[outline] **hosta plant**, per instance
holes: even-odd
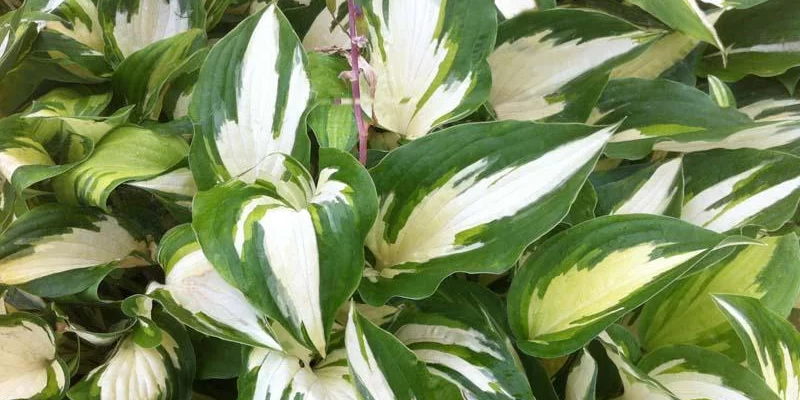
[[[800,2],[789,0],[6,0],[0,4],[0,400],[326,400],[366,399],[375,400],[605,400],[800,400],[800,93]]]

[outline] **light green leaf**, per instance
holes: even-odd
[[[249,345],[281,350],[281,346],[277,343],[271,330],[266,316],[251,305],[240,291],[223,280],[202,252],[190,225],[186,224],[174,228],[165,234],[159,246],[158,261],[165,268],[166,276],[164,284],[153,282],[147,288],[148,295],[161,303],[170,314],[184,324],[208,335]]]
[[[55,335],[47,322],[32,314],[21,312],[6,314],[4,309],[0,316],[0,346],[3,350],[0,360],[3,366],[3,379],[0,379],[0,398],[12,400],[17,399],[55,399],[62,398],[69,385],[69,371],[65,363],[60,359],[56,353]]]
[[[598,203],[598,211],[602,214],[613,215],[638,213],[664,215],[679,217],[683,200],[683,182],[682,159],[676,158],[671,160],[638,168],[631,175],[617,181],[597,187]]]
[[[671,346],[662,348],[646,355],[637,366],[676,395],[679,399],[694,400],[779,400],[762,379],[751,371],[716,352],[693,346]]]
[[[135,254],[146,252],[146,245],[130,233],[116,218],[102,214],[92,209],[74,208],[58,205],[44,205],[32,209],[15,220],[0,237],[0,283],[7,285],[20,285],[24,290],[41,296],[56,297],[79,292],[97,282],[111,269],[119,265],[131,266],[140,263]]]
[[[565,400],[595,400],[598,366],[596,361],[586,349],[582,349],[576,362],[571,366],[566,379],[565,395]]]
[[[65,204],[81,204],[95,206],[107,209],[106,203],[109,195],[118,186],[126,182],[154,177],[168,170],[187,157],[189,146],[183,138],[132,125],[126,125],[117,128],[106,135],[98,144],[93,154],[83,163],[54,179],[53,184],[58,199]]]
[[[508,296],[509,323],[521,350],[533,355],[544,357],[557,357],[579,349],[627,312],[631,311],[652,297],[686,272],[697,262],[722,242],[725,237],[672,218],[650,215],[633,214],[597,218],[571,228],[549,239],[537,248],[515,275]],[[573,299],[566,304],[564,298]]]
[[[745,295],[760,299],[765,307],[783,316],[788,315],[800,291],[800,271],[796,267],[800,260],[800,247],[795,233],[779,237],[769,237],[762,239],[764,246],[753,245],[737,250],[735,254],[718,265],[679,281],[645,305],[638,321],[639,333],[645,348],[649,350],[675,344],[692,344],[723,353],[736,360],[743,360],[744,356],[739,341],[722,314],[716,308],[711,296],[716,293],[725,293]]]
[[[99,3],[99,20],[103,29],[105,44],[105,55],[115,66],[131,54],[156,42],[195,28],[205,29],[205,14],[202,0],[104,0]]]
[[[631,78],[654,79],[660,76],[684,59],[695,49],[700,41],[693,38],[681,32],[676,31],[663,36],[654,40],[644,51],[634,58],[626,62],[615,67],[610,74],[611,79]]]
[[[681,219],[717,232],[726,232],[749,225],[756,225],[772,231],[781,227],[794,213],[800,200],[800,158],[779,152],[742,149],[733,151],[720,150],[688,155],[684,158],[685,183],[685,195]]]
[[[607,140],[616,127],[601,128],[575,124],[550,124],[504,121],[500,122],[461,125],[437,132],[393,151],[371,170],[380,198],[380,214],[365,243],[376,260],[365,272],[360,291],[365,301],[372,304],[382,304],[392,296],[420,298],[430,295],[444,278],[457,271],[475,273],[498,273],[507,269],[515,262],[526,246],[551,229],[565,216]]]
[[[376,124],[407,139],[415,139],[423,136],[439,125],[465,117],[486,101],[491,83],[490,71],[486,59],[494,45],[497,26],[494,6],[490,0],[457,1],[435,0],[412,0],[400,2],[389,2],[381,0],[361,0],[365,18],[369,25],[370,64],[375,73],[375,87],[370,88],[371,100],[367,105]]]
[[[388,329],[422,361],[426,363],[430,372],[454,383],[464,392],[467,399],[534,399],[533,394],[517,355],[505,330],[494,317],[502,318],[502,305],[494,294],[483,287],[463,281],[452,280],[447,282],[431,297],[422,301],[411,303],[400,312]],[[495,308],[500,315],[494,315]]]
[[[213,47],[200,71],[200,75],[193,91],[190,109],[190,117],[195,125],[195,132],[190,159],[191,168],[199,188],[205,190],[217,183],[237,179],[247,183],[276,179],[283,173],[275,157],[271,163],[264,158],[275,152],[290,154],[305,164],[309,157],[309,142],[305,127],[305,113],[311,97],[310,84],[305,68],[306,60],[302,47],[285,18],[275,6],[270,6],[263,11],[244,20]]]
[[[201,29],[191,29],[185,32],[155,42],[131,54],[122,61],[115,71],[112,79],[112,83],[117,99],[125,104],[136,104],[132,118],[137,119],[141,117],[157,120],[160,114],[163,98],[171,82],[183,73],[189,70],[198,69],[205,57],[205,51],[201,50],[206,41],[205,34]]]
[[[308,364],[300,359],[289,354],[277,351],[259,348],[252,348],[246,356],[245,361],[244,372],[238,380],[239,400],[293,400],[298,398],[311,399],[357,400],[356,391],[350,377],[345,350],[340,348],[331,351],[325,359],[317,363],[313,368]]]
[[[718,305],[730,322],[744,345],[749,368],[762,376],[767,385],[783,400],[800,398],[800,378],[798,374],[800,370],[800,333],[789,323],[781,317],[764,308],[757,299],[751,297],[734,295],[715,295],[714,298]]]
[[[720,107],[726,108],[731,107],[736,108],[736,100],[732,91],[727,85],[718,78],[712,75],[708,75],[707,78],[708,79],[709,95]]]
[[[751,8],[726,11],[719,19],[715,25],[720,37],[729,47],[727,51],[727,66],[723,62],[723,58],[717,51],[706,54],[700,67],[700,73],[714,75],[726,81],[736,81],[749,74],[761,76],[773,76],[781,74],[790,68],[800,64],[800,32],[797,28],[797,22],[800,18],[800,10],[794,0],[771,0]],[[747,30],[741,27],[747,25]]]
[[[312,88],[316,95],[316,104],[308,116],[308,123],[315,135],[320,147],[333,147],[347,152],[354,147],[358,140],[358,131],[356,125],[352,101],[352,95],[350,83],[339,76],[350,68],[346,60],[340,57],[323,55],[316,53],[309,53],[309,71]]]
[[[725,50],[723,43],[730,43],[721,39],[711,22],[714,17],[708,15],[698,6],[698,0],[665,1],[659,0],[630,0],[630,3],[637,5],[663,22],[674,29],[678,30],[694,38],[713,45],[719,49]]]
[[[350,155],[333,149],[321,149],[319,160],[320,173],[316,185],[298,162],[285,156],[276,161],[269,158],[265,160],[287,170],[285,180],[269,186],[257,184],[249,186],[237,180],[197,194],[193,206],[193,225],[205,254],[224,279],[243,292],[255,307],[280,323],[299,341],[324,356],[328,337],[337,311],[354,292],[361,277],[363,261],[363,241],[376,213],[375,192],[366,170]]]
[[[557,121],[585,122],[604,87],[610,70],[615,66],[630,59],[645,49],[649,41],[659,35],[651,32],[646,32],[625,21],[601,12],[577,9],[555,9],[546,11],[526,13],[502,23],[499,28],[496,48],[489,58],[492,76],[492,87],[489,102],[499,120],[538,120],[545,119]]]
[[[460,390],[446,378],[433,374],[417,356],[395,337],[361,316],[351,304],[345,335],[346,353],[351,376],[360,398],[379,400],[405,400],[434,398],[445,400],[455,400],[463,398]]]
[[[89,374],[69,390],[68,395],[71,400],[189,400],[191,393],[191,385],[195,372],[195,356],[189,338],[181,325],[165,316],[156,317],[156,322],[162,335],[155,347],[144,347],[138,344],[133,333],[129,334],[118,343],[105,363],[92,370]]]
[[[800,121],[775,121],[753,122],[747,115],[732,108],[721,108],[706,94],[692,87],[668,80],[621,79],[609,83],[597,105],[595,123],[602,124],[613,123],[623,120],[620,130],[609,142],[605,153],[610,157],[633,159],[643,158],[652,150],[682,152],[696,152],[714,149],[739,149],[743,148],[770,149],[788,145],[800,139]]]

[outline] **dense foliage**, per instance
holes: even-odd
[[[418,399],[625,399],[800,400],[800,335],[791,320],[800,289],[800,95],[800,1],[791,0],[349,0],[6,0],[0,3],[0,400],[27,399],[115,400]]]

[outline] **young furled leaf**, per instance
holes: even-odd
[[[499,120],[541,120],[585,122],[604,87],[610,70],[615,66],[631,58],[645,49],[650,40],[658,36],[654,33],[643,31],[625,21],[601,12],[577,9],[555,9],[546,11],[526,13],[502,23],[499,28],[496,48],[489,58],[492,76],[492,87],[489,102]],[[529,73],[523,79],[522,70]]]
[[[757,299],[745,296],[720,294],[714,296],[714,300],[725,315],[742,341],[747,355],[747,362],[750,368],[761,376],[770,388],[782,399],[787,400],[800,398],[800,333],[789,323],[781,317],[764,308]]]
[[[744,360],[744,353],[739,341],[722,314],[715,306],[711,295],[718,293],[740,294],[758,298],[765,307],[783,316],[788,315],[800,291],[800,271],[795,267],[800,260],[800,247],[797,236],[793,233],[784,236],[763,238],[764,245],[754,245],[739,249],[729,258],[714,266],[695,275],[678,281],[664,292],[646,304],[638,320],[638,328],[644,349],[652,350],[675,344],[692,344],[722,353],[736,360]]]
[[[760,377],[748,369],[715,352],[692,346],[668,346],[647,354],[637,366],[680,399],[695,400],[780,400]]]
[[[361,316],[351,304],[351,306],[346,327],[345,340],[348,363],[353,381],[360,397],[365,399],[408,400],[427,398],[435,398],[445,400],[455,400],[463,398],[460,390],[450,381],[431,372],[417,356],[395,337]]]
[[[68,388],[70,375],[66,364],[56,354],[56,340],[53,330],[45,321],[32,314],[21,312],[6,314],[5,309],[0,303],[0,351],[0,363],[3,367],[0,382],[0,399],[61,399]]]
[[[355,290],[361,277],[364,239],[376,213],[376,201],[374,188],[366,170],[351,155],[332,149],[321,149],[319,160],[320,173],[316,184],[298,162],[286,156],[272,154],[278,161],[269,158],[265,160],[293,173],[286,173],[285,180],[268,185],[247,185],[237,180],[197,194],[193,206],[193,226],[205,254],[223,278],[242,292],[255,307],[283,325],[296,339],[322,356],[326,355],[326,345],[336,312],[350,297]]]
[[[216,44],[208,54],[192,93],[189,115],[195,126],[195,133],[189,162],[199,189],[205,190],[218,183],[236,179],[247,183],[276,179],[285,172],[276,158],[266,159],[273,152],[289,154],[306,164],[309,157],[309,142],[305,128],[305,115],[311,96],[309,79],[305,69],[306,57],[297,37],[277,7],[273,5],[255,15],[248,17]]]
[[[497,28],[495,10],[491,0],[448,1],[444,0],[409,0],[405,1],[361,0],[364,16],[369,25],[370,64],[375,74],[375,86],[369,90],[374,94],[365,104],[377,125],[406,139],[416,139],[427,134],[435,127],[464,117],[484,103],[489,93],[491,78],[486,58],[494,45]]]
[[[37,207],[19,217],[0,235],[0,284],[18,286],[31,293],[47,297],[57,297],[79,292],[96,283],[112,269],[120,265],[134,265],[142,263],[134,254],[146,252],[146,244],[136,237],[116,218],[102,214],[93,209],[68,207],[52,204]]]
[[[636,214],[600,217],[571,228],[549,239],[533,252],[514,277],[508,296],[508,309],[509,323],[521,350],[530,354],[543,357],[557,357],[579,349],[627,312],[631,311],[652,297],[686,272],[705,255],[723,243],[724,236],[672,218]]]
[[[526,246],[554,227],[565,215],[615,127],[601,128],[575,124],[543,124],[528,122],[503,121],[490,123],[470,124],[449,128],[408,144],[390,153],[371,171],[380,199],[380,209],[377,220],[365,242],[375,261],[365,272],[359,293],[368,304],[381,304],[391,297],[423,298],[431,294],[443,279],[457,271],[475,273],[499,273],[511,267]]]
[[[281,346],[277,343],[266,316],[251,305],[240,291],[226,282],[215,270],[203,253],[190,226],[187,224],[171,229],[162,239],[159,247],[158,260],[166,271],[165,284],[151,283],[147,289],[148,294],[163,305],[170,314],[184,324],[209,335],[253,346],[280,350]]]

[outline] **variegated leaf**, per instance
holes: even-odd
[[[194,351],[188,336],[181,325],[165,316],[156,319],[160,333],[160,338],[154,347],[145,347],[138,343],[133,332],[119,341],[105,363],[94,369],[70,389],[68,395],[71,400],[188,400],[191,396],[191,385],[195,372],[195,360]]]
[[[320,147],[333,147],[347,152],[354,147],[358,140],[358,133],[353,106],[344,100],[352,101],[352,91],[350,82],[342,78],[342,73],[350,69],[348,62],[341,57],[316,53],[309,53],[309,71],[312,88],[316,95],[316,104],[308,114],[308,124],[314,132]]]
[[[676,31],[663,36],[654,40],[644,51],[634,58],[626,62],[615,67],[610,74],[611,79],[631,78],[654,79],[660,76],[684,59],[696,48],[700,41],[689,36],[681,32]]]
[[[764,308],[758,300],[751,297],[734,295],[715,295],[714,298],[720,308],[726,316],[744,345],[749,367],[761,376],[770,388],[783,400],[795,400],[800,398],[800,335],[794,327],[783,318]]]
[[[35,315],[22,312],[6,314],[4,306],[0,315],[0,366],[0,400],[29,399],[61,399],[68,388],[70,375],[67,366],[57,355],[54,332],[46,322]]]
[[[711,52],[705,55],[699,72],[711,74],[728,81],[736,81],[749,74],[761,76],[773,76],[781,74],[790,68],[800,64],[800,32],[797,28],[796,22],[800,16],[800,9],[793,0],[771,0],[751,8],[726,11],[719,19],[715,26],[723,43],[730,47],[726,50],[727,64],[719,52]],[[744,23],[747,27],[746,31],[741,28]]]
[[[135,265],[141,262],[135,255],[146,252],[146,245],[121,224],[119,219],[105,215],[91,209],[69,207],[58,205],[42,205],[27,212],[14,221],[0,236],[0,283],[6,285],[18,285],[27,291],[41,296],[56,297],[81,291],[93,284],[107,274],[109,270],[119,265]]]
[[[690,269],[701,258],[723,242],[724,236],[675,219],[652,215],[634,214],[602,217],[577,225],[547,240],[533,252],[514,277],[508,296],[509,323],[521,350],[536,356],[556,357],[579,349],[623,315],[639,306]]]
[[[353,400],[358,398],[350,376],[345,350],[341,348],[330,351],[326,358],[312,366],[300,359],[289,354],[261,348],[252,348],[246,356],[245,361],[244,372],[238,379],[239,400],[283,400],[306,399]]]
[[[205,14],[202,0],[103,0],[99,5],[99,20],[103,30],[106,57],[116,65],[133,53],[153,43],[195,28],[205,29]]]
[[[412,303],[402,310],[388,329],[422,361],[426,363],[430,372],[456,384],[469,399],[534,399],[531,389],[513,346],[503,327],[495,318],[502,318],[502,307],[497,297],[485,288],[463,281],[447,281],[431,298]]]
[[[757,121],[769,121],[796,120],[800,119],[800,99],[793,96],[791,91],[787,92],[787,87],[774,79],[762,78],[751,76],[731,85],[740,111]]]
[[[35,23],[23,18],[24,9],[20,9],[5,14],[0,19],[0,76],[4,76],[17,64],[19,60],[30,48],[37,36],[38,30]]]
[[[524,12],[532,10],[552,8],[556,6],[555,0],[495,0],[495,5],[499,11],[499,15],[506,19],[512,18]]]
[[[759,298],[765,307],[783,316],[788,315],[800,291],[800,271],[796,267],[800,261],[800,247],[795,233],[779,237],[769,237],[762,239],[764,246],[752,245],[741,249],[718,265],[677,282],[663,293],[646,304],[638,320],[639,333],[645,348],[649,350],[676,344],[692,344],[723,353],[736,360],[744,360],[744,355],[740,342],[723,316],[716,308],[711,295],[717,293],[739,294]]]
[[[170,84],[184,72],[198,69],[205,58],[207,52],[202,49],[205,45],[206,40],[205,33],[198,29],[191,29],[185,32],[157,41],[131,54],[122,61],[113,73],[112,84],[117,100],[127,104],[136,104],[133,114],[134,121],[140,118],[147,118],[157,120],[161,112],[163,99]]]
[[[445,400],[454,400],[463,399],[461,392],[453,383],[428,369],[420,359],[393,335],[375,325],[359,314],[351,304],[345,335],[347,359],[352,380],[360,398],[368,399],[405,400],[434,398]]]
[[[769,388],[761,378],[745,367],[716,352],[693,346],[680,345],[664,347],[646,355],[637,366],[674,394],[679,400],[779,400],[775,393]]]
[[[160,200],[169,206],[173,206],[190,212],[193,198],[197,192],[197,187],[194,181],[191,171],[186,167],[182,167],[157,176],[153,178],[129,183],[128,185],[147,190]]]
[[[524,14],[500,24],[496,48],[489,58],[492,75],[492,87],[489,102],[499,120],[538,120],[545,119],[559,121],[585,122],[605,85],[610,70],[615,66],[631,58],[645,49],[649,41],[658,35],[650,32],[644,32],[628,22],[598,11],[575,9],[556,9]]]
[[[88,159],[66,173],[54,178],[53,183],[57,198],[62,202],[68,204],[81,204],[107,208],[107,198],[116,187],[126,182],[151,178],[168,170],[186,158],[189,148],[188,143],[181,137],[132,125],[124,125],[113,130],[103,137],[97,145],[94,152]]]
[[[721,107],[725,108],[732,107],[736,108],[736,100],[733,93],[730,88],[718,78],[712,75],[707,75],[709,96]]]
[[[213,267],[204,254],[197,241],[189,224],[176,227],[165,234],[159,246],[158,261],[166,270],[165,284],[151,283],[147,289],[148,294],[163,305],[171,315],[189,327],[209,335],[253,346],[282,350],[269,326],[269,322],[265,315],[250,304],[240,291],[226,282]]]
[[[346,30],[348,22],[347,11],[347,5],[345,0],[303,0],[296,2],[292,0],[284,0],[288,3],[295,3],[283,8],[295,30],[302,39],[303,46],[309,52],[321,50],[323,51],[335,48],[344,49],[350,49],[350,39]]]
[[[223,278],[243,292],[255,307],[282,324],[295,338],[325,356],[327,339],[337,311],[353,293],[361,277],[364,238],[374,218],[377,209],[374,188],[365,169],[350,155],[333,149],[321,149],[319,160],[320,173],[316,185],[298,162],[282,155],[276,163],[268,157],[266,161],[287,170],[286,180],[268,186],[234,181],[197,194],[193,206],[193,225],[206,255]]]
[[[696,39],[713,45],[719,49],[725,49],[723,42],[712,24],[711,19],[700,7],[697,0],[666,1],[656,0],[630,0],[631,3],[636,5],[643,9],[674,29],[678,30]]]
[[[462,118],[478,108],[487,98],[491,82],[490,74],[486,59],[494,44],[497,26],[494,6],[490,0],[455,1],[439,0],[410,0],[401,2],[377,0],[361,0],[364,14],[369,26],[370,64],[374,70],[375,86],[370,90],[373,95],[368,106],[376,124],[407,139],[415,139],[423,136],[439,125]]]
[[[586,349],[582,349],[579,354],[576,362],[570,368],[566,380],[565,394],[564,395],[565,400],[595,400],[598,369],[597,363],[593,357]]]
[[[685,186],[684,204],[681,215],[681,219],[717,232],[725,232],[750,225],[756,225],[771,231],[779,228],[792,217],[800,200],[800,158],[779,152],[743,149],[732,151],[712,151],[684,156]]]
[[[527,245],[551,229],[568,213],[570,204],[578,193],[604,145],[615,127],[600,128],[575,124],[543,124],[528,122],[503,121],[490,123],[461,125],[443,130],[393,151],[371,170],[380,198],[380,214],[365,243],[376,260],[365,272],[360,291],[365,302],[380,305],[393,296],[420,298],[430,295],[444,278],[457,271],[475,273],[481,272],[498,273],[510,268]]]
[[[747,115],[732,108],[722,108],[706,94],[696,89],[677,82],[662,80],[622,79],[609,82],[597,105],[595,124],[614,123],[624,119],[620,130],[610,141],[606,149],[607,156],[631,159],[643,158],[653,150],[690,153],[714,149],[739,149],[743,148],[770,149],[788,145],[800,139],[800,124],[796,121],[772,121],[754,122]]]
[[[648,165],[641,168],[635,167],[630,169],[630,175],[622,179],[597,187],[598,213],[611,215],[641,213],[680,217],[683,200],[683,182],[682,159],[676,158],[671,160],[656,164]],[[612,170],[616,172],[622,168]]]
[[[311,96],[309,79],[305,69],[306,57],[297,37],[280,11],[273,5],[243,21],[215,45],[208,55],[193,90],[190,108],[190,117],[195,125],[195,137],[192,143],[190,165],[199,189],[205,190],[217,183],[237,179],[247,183],[276,179],[284,172],[275,157],[271,163],[264,158],[275,152],[290,154],[305,164],[309,156],[309,142],[305,128],[305,115]]]
[[[621,396],[615,398],[612,400],[678,400],[680,399],[658,382],[640,369],[636,367],[633,362],[629,360],[624,348],[617,338],[610,336],[608,332],[604,332],[599,335],[598,340],[602,345],[607,356],[617,369],[623,388],[623,392]]]

